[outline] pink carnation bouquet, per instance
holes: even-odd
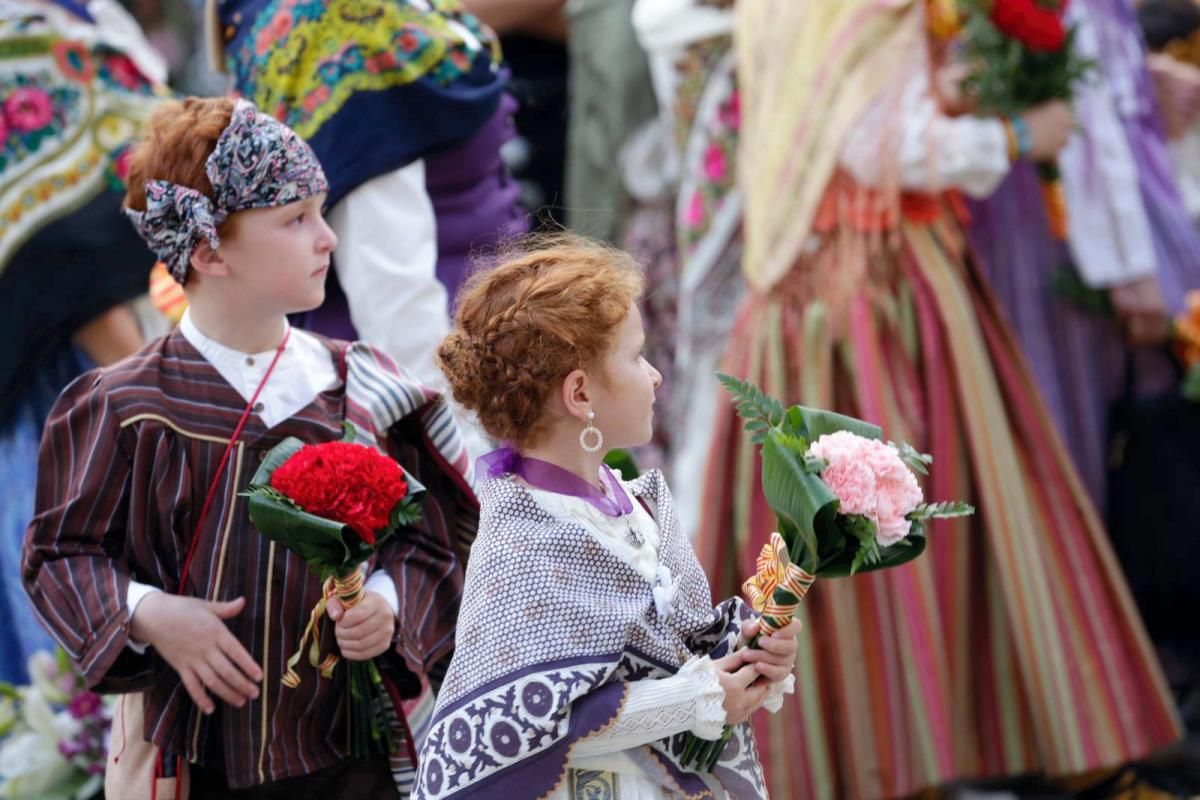
[[[798,609],[800,602],[817,577],[841,577],[898,566],[919,556],[924,551],[926,526],[931,519],[972,515],[975,509],[963,502],[926,503],[917,476],[926,474],[932,458],[907,445],[884,442],[881,429],[864,421],[818,409],[794,406],[788,408],[753,385],[727,375],[718,376],[732,396],[754,442],[761,445],[763,493],[777,519],[777,527],[757,559],[757,572],[742,587],[760,616],[759,635],[768,635],[788,625]],[[684,752],[683,764],[714,765],[727,739],[708,742],[691,736]]]

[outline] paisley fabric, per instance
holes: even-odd
[[[197,243],[203,238],[215,249],[220,244],[217,229],[230,214],[247,209],[283,206],[327,191],[328,184],[323,171],[310,147],[293,131],[269,116],[258,112],[250,102],[238,100],[229,124],[222,133],[206,163],[206,174],[212,186],[214,196],[212,200],[195,189],[161,180],[146,182],[146,211],[125,210],[138,232],[181,284],[186,283],[189,259]]]

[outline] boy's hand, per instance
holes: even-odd
[[[756,648],[746,648],[742,651],[745,662],[754,666],[758,674],[771,683],[777,683],[784,680],[792,673],[797,650],[797,636],[802,628],[802,623],[795,619],[785,627],[768,636],[760,637]],[[742,624],[742,636],[749,642],[758,632],[758,620],[749,620]]]
[[[179,675],[193,701],[205,714],[211,714],[215,708],[208,692],[213,693],[230,705],[239,707],[258,696],[262,672],[249,653],[230,631],[224,622],[240,613],[244,607],[244,598],[223,602],[212,602],[192,597],[184,597],[159,591],[146,596],[138,603],[130,623],[130,634],[135,641],[150,644]]]
[[[395,631],[395,616],[387,601],[376,592],[367,591],[359,604],[347,610],[336,596],[329,599],[326,611],[335,623],[335,634],[342,656],[351,661],[366,661],[385,652],[390,648]]]

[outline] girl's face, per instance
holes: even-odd
[[[649,442],[652,435],[653,410],[656,389],[662,384],[662,376],[643,356],[645,337],[640,313],[635,303],[619,327],[614,346],[602,364],[598,381],[591,382],[592,408],[595,414],[594,424],[603,433],[606,450],[641,446]]]

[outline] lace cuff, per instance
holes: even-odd
[[[710,657],[692,658],[679,670],[678,675],[686,677],[691,687],[691,694],[695,701],[695,721],[689,731],[698,737],[707,740],[719,739],[724,729],[726,717],[724,706],[725,697],[723,688],[719,681],[715,662]]]
[[[698,657],[689,661],[674,675],[669,678],[640,680],[630,683],[625,703],[620,714],[608,728],[577,743],[570,758],[575,761],[624,751],[687,731],[707,739],[717,739],[721,735],[725,720],[724,691],[719,682],[715,663],[709,657]]]
[[[782,707],[785,695],[794,693],[795,679],[795,675],[789,674],[785,680],[772,684],[766,698],[763,703],[763,708],[772,713],[777,713]]]

